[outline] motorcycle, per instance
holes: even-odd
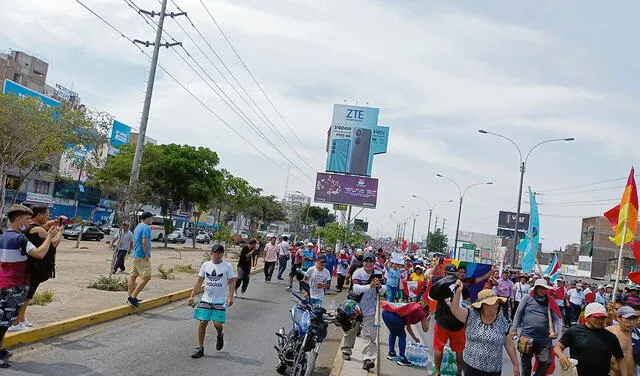
[[[275,370],[280,374],[284,375],[290,366],[292,376],[312,376],[321,343],[326,339],[328,325],[335,322],[335,315],[328,313],[326,309],[319,305],[309,304],[308,300],[296,293],[292,292],[298,301],[291,309],[292,327],[287,334],[285,328],[280,328],[275,334],[277,338],[277,343],[274,347],[280,360]],[[301,289],[309,293],[309,284],[301,280]]]

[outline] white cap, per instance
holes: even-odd
[[[307,246],[314,246],[314,243],[313,242],[309,242],[308,241]]]
[[[605,317],[607,316],[607,312],[604,306],[603,305],[599,303],[593,302],[594,303],[589,303],[586,307],[584,313],[584,317],[586,318],[590,316],[599,317]]]
[[[541,287],[547,289],[551,288],[551,286],[549,286],[546,280],[541,278],[540,278],[536,280],[534,284],[534,290],[536,286],[537,287]]]
[[[596,288],[599,290],[599,289],[603,289],[606,288],[602,285],[600,285]]]
[[[604,287],[609,288],[613,288],[614,286],[610,284],[608,284]]]
[[[340,255],[341,253],[342,255],[347,253],[346,252],[344,249],[340,251]]]

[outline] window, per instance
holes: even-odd
[[[50,186],[50,182],[43,181],[39,180],[35,180],[35,193],[42,194],[49,194]]]
[[[6,189],[14,190],[18,190],[20,186],[20,181],[19,177],[11,175],[9,175],[8,177],[7,175],[7,180],[5,186]]]

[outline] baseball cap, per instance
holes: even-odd
[[[346,252],[343,248],[340,252],[341,256],[342,255],[346,254]]]
[[[221,244],[214,244],[211,251],[215,253],[216,252],[224,252],[224,246]]]
[[[624,318],[628,318],[632,316],[638,317],[637,316],[636,312],[632,307],[628,306],[623,306],[616,311],[616,315],[621,317]]]
[[[372,253],[370,252],[366,252],[363,257],[363,261],[368,260],[366,259],[371,259],[373,261],[377,260],[376,259],[375,255]]]
[[[599,303],[593,302],[594,303],[589,303],[586,307],[584,313],[584,317],[586,318],[590,316],[599,317],[605,317],[607,316],[607,312],[604,306]],[[635,310],[634,313],[635,315]]]
[[[318,255],[317,262],[326,262],[326,256],[324,255],[320,255],[319,257]]]
[[[29,215],[33,215],[33,213],[31,209],[21,204],[14,204],[16,205],[12,205],[7,211],[7,214],[11,214],[17,212]]]
[[[145,211],[140,215],[140,219],[144,220],[145,219],[150,218],[154,216],[154,214],[148,211]]]
[[[602,285],[598,285],[597,289],[600,290],[598,289],[603,289],[606,288]]]
[[[551,288],[551,286],[549,286],[546,280],[541,278],[540,278],[536,280],[534,284],[534,288],[537,287],[541,287],[547,289]]]
[[[308,241],[307,246],[313,246],[315,245],[311,242],[309,242]]]
[[[610,284],[608,284],[604,287],[609,288],[613,288],[614,286]]]

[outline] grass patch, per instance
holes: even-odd
[[[190,274],[196,274],[198,271],[191,266],[193,265],[187,264],[188,265],[176,264],[173,269],[177,272],[185,273]]]
[[[54,294],[53,290],[46,290],[35,294],[30,304],[32,305],[36,305],[45,306],[49,303],[53,301],[53,298]]]
[[[164,264],[160,264],[158,268],[159,276],[162,279],[173,279],[174,277],[173,273],[175,269],[171,268],[167,268]]]
[[[114,277],[101,275],[96,281],[91,282],[88,286],[88,288],[91,288],[106,291],[128,291],[128,281],[123,278]]]

